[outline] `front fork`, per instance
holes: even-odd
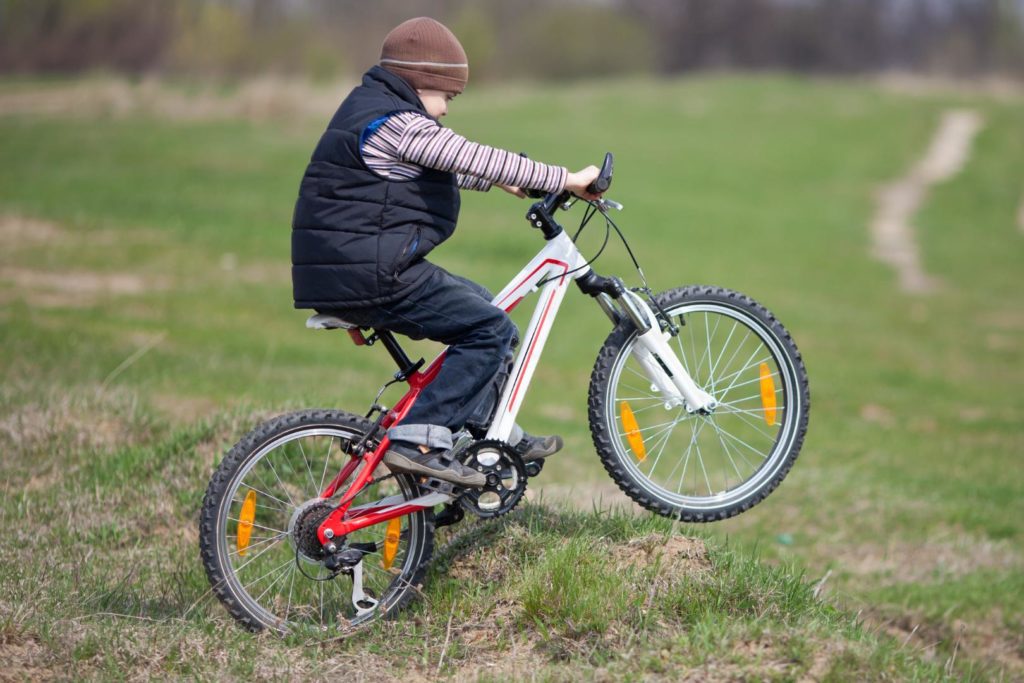
[[[688,413],[712,414],[718,404],[717,400],[697,386],[669,344],[670,334],[663,329],[655,314],[644,300],[632,291],[624,290],[619,298],[614,300],[606,294],[598,294],[598,302],[614,323],[620,320],[614,303],[619,303],[624,314],[634,325],[638,332],[635,347],[635,356],[653,385],[652,389],[659,391],[665,400],[665,408],[682,405]]]

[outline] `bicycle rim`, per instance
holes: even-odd
[[[368,611],[353,604],[353,577],[328,571],[312,552],[311,530],[335,507],[346,487],[341,485],[338,495],[327,501],[318,495],[350,458],[347,451],[361,435],[355,429],[321,426],[300,428],[274,437],[245,460],[228,484],[218,510],[217,540],[220,562],[229,591],[252,617],[267,627],[282,632],[321,634],[343,631],[384,614],[412,588],[411,582],[421,562],[426,530],[421,512],[398,518],[398,546],[392,540],[388,558],[381,552],[366,555],[361,563],[364,593],[379,602],[376,608]],[[354,508],[389,496],[416,497],[409,478],[395,477],[365,488],[351,503]],[[389,525],[385,523],[361,529],[342,539],[349,544],[373,542],[384,549]],[[358,467],[349,480],[358,475]]]
[[[714,302],[681,303],[666,308],[666,313],[679,322],[680,333],[670,343],[696,384],[719,400],[719,407],[710,415],[689,414],[682,406],[666,407],[664,397],[654,389],[633,353],[637,335],[632,335],[624,344],[611,369],[605,412],[606,424],[613,428],[611,442],[616,456],[632,480],[652,496],[676,508],[697,511],[716,511],[736,505],[769,484],[785,463],[796,438],[800,415],[796,372],[778,337],[769,327],[746,310]]]

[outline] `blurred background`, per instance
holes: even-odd
[[[322,79],[359,73],[379,55],[380,35],[414,13],[433,16],[447,24],[465,43],[475,83],[513,77],[557,80],[637,73],[671,74],[702,69],[779,69],[807,73],[852,74],[892,70],[969,77],[995,75],[1024,78],[1024,4],[1019,0],[529,0],[512,3],[493,0],[422,0],[418,2],[337,0],[6,0],[0,3],[0,73],[79,73],[104,69],[134,75],[162,74],[237,77],[273,72]]]

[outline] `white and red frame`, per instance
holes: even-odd
[[[507,442],[557,313],[571,280],[587,275],[591,271],[576,245],[563,230],[547,241],[545,246],[493,300],[494,305],[508,312],[514,309],[526,296],[540,288],[540,296],[509,377],[503,390],[486,438]],[[342,496],[341,503],[321,524],[318,533],[321,542],[328,546],[331,538],[340,538],[356,530],[451,501],[453,496],[438,492],[430,492],[409,501],[398,495],[355,507],[349,507],[359,491],[369,484],[390,443],[386,435],[375,449],[361,457],[354,455],[322,493],[323,498],[331,498],[362,462],[364,466]],[[691,412],[715,407],[715,400],[696,386],[667,342],[668,336],[664,333],[647,304],[632,292],[626,292],[635,313],[651,322],[648,330],[639,335],[636,347],[637,359],[646,370],[653,386],[660,390],[668,404],[683,405]],[[424,389],[438,374],[444,359],[443,351],[422,371],[413,372],[407,379],[410,389],[380,423],[385,430],[403,419]]]

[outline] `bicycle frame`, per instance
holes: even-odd
[[[563,230],[548,240],[544,247],[491,302],[507,312],[516,308],[526,296],[540,289],[539,299],[498,404],[486,437],[507,442],[557,313],[571,281],[585,276],[591,272],[575,244]],[[454,497],[440,492],[430,492],[407,502],[399,495],[350,509],[351,502],[359,492],[372,481],[372,475],[387,451],[390,442],[386,434],[373,452],[353,457],[322,493],[323,498],[330,498],[363,461],[364,466],[342,497],[342,502],[323,522],[318,531],[319,539],[330,549],[331,539],[344,536],[359,529],[451,501]],[[645,330],[639,337],[640,361],[669,403],[688,406],[691,410],[714,409],[715,401],[696,386],[667,343],[667,336],[644,301],[628,290],[624,307],[635,321],[646,322]],[[423,390],[438,374],[446,354],[442,351],[424,371],[413,372],[407,379],[410,389],[385,416],[380,426],[385,429],[401,420],[409,411]]]

